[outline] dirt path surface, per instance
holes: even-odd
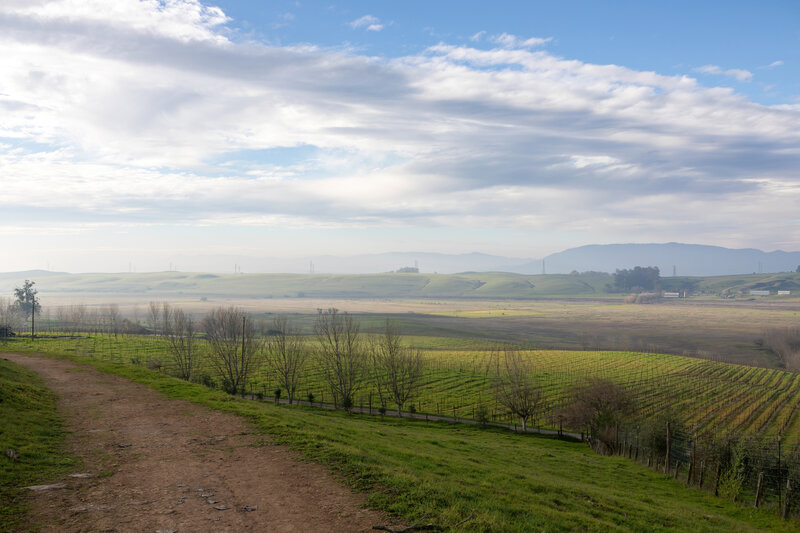
[[[37,372],[60,398],[59,406],[71,433],[67,439],[68,450],[84,462],[77,474],[89,473],[91,477],[69,477],[51,482],[63,482],[67,487],[34,493],[30,525],[47,532],[221,532],[225,531],[296,532],[354,532],[371,530],[372,525],[388,523],[386,517],[360,507],[364,500],[334,480],[321,466],[303,462],[283,447],[271,445],[268,436],[256,434],[245,420],[173,399],[127,380],[66,361],[36,356],[4,354],[5,358]]]

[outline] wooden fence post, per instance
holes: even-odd
[[[666,452],[664,470],[664,474],[669,474],[670,468],[669,469],[670,457],[671,440],[670,435],[670,425],[669,420],[666,424]]]
[[[788,515],[791,489],[791,480],[787,479],[784,498],[783,503],[781,517],[784,519],[786,519]]]
[[[703,487],[705,471],[705,460],[704,458],[701,462],[700,466],[700,470],[699,487],[701,488]]]
[[[761,491],[762,487],[763,475],[763,471],[759,473],[757,480],[757,484],[754,501],[754,507],[758,508],[760,503]]]

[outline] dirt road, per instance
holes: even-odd
[[[215,532],[232,531],[307,532],[353,532],[370,530],[372,525],[388,523],[385,516],[360,508],[364,500],[333,479],[322,467],[301,461],[284,447],[272,445],[267,436],[256,434],[247,422],[235,416],[220,413],[167,397],[143,386],[66,361],[27,355],[3,354],[5,358],[37,372],[60,398],[59,405],[71,433],[67,439],[68,450],[83,461],[73,474],[90,474],[90,477],[66,477],[51,483],[63,482],[67,487],[32,493],[34,505],[29,526],[38,525],[45,532]]]

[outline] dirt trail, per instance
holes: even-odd
[[[5,358],[37,372],[60,398],[59,406],[71,432],[67,440],[68,450],[84,462],[76,473],[90,473],[91,477],[69,477],[51,482],[65,482],[66,488],[34,493],[29,526],[39,525],[44,532],[212,532],[235,531],[306,532],[353,532],[370,530],[372,525],[387,523],[386,517],[360,507],[364,500],[334,480],[321,466],[303,462],[282,446],[272,446],[267,436],[256,434],[247,422],[233,415],[220,413],[167,397],[146,387],[66,361],[28,355],[4,354]]]

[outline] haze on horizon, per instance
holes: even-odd
[[[405,251],[490,254],[532,259],[582,244],[673,241],[741,248],[800,251],[800,12],[794,2],[667,2],[455,2],[271,2],[266,6],[242,0],[6,0],[0,4],[0,230],[5,250],[0,271],[43,269],[78,272],[167,270],[179,258],[227,256],[296,258]],[[176,265],[183,270],[205,270],[199,263]]]

